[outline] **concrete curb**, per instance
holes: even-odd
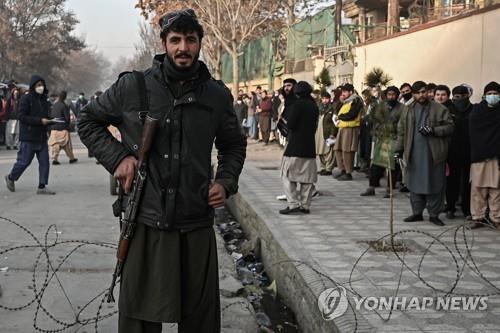
[[[247,189],[244,183],[240,182],[240,193],[230,198],[227,202],[228,209],[241,224],[250,239],[260,238],[262,260],[270,277],[277,282],[278,291],[286,300],[297,316],[297,320],[303,332],[334,332],[373,331],[365,319],[350,311],[332,321],[326,321],[318,307],[318,297],[324,289],[336,287],[334,283],[321,277],[309,267],[301,263],[305,263],[322,273],[326,274],[309,252],[299,247],[300,242],[295,235],[289,232],[282,226],[286,221],[275,216],[276,212],[271,211],[269,207],[251,191]]]

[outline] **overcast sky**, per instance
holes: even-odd
[[[114,62],[122,55],[128,57],[132,55],[134,51],[134,45],[138,43],[139,37],[139,30],[138,26],[142,19],[138,10],[133,7],[137,0],[67,0],[67,8],[74,12],[77,18],[80,22],[76,27],[75,34],[84,37],[87,45],[94,46],[106,56],[110,61]]]

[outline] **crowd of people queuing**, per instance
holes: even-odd
[[[409,193],[412,215],[405,218],[405,222],[423,221],[423,211],[427,208],[430,222],[441,227],[444,223],[438,216],[445,211],[447,219],[455,219],[458,205],[464,217],[472,221],[471,228],[478,228],[488,224],[499,228],[500,223],[500,84],[492,81],[484,87],[481,102],[474,104],[470,100],[473,94],[472,86],[462,84],[451,89],[445,85],[417,81],[412,84],[404,83],[400,87],[390,86],[385,89],[379,87],[363,90],[359,96],[352,84],[348,83],[331,90],[314,90],[306,81],[284,80],[282,89],[270,93],[259,86],[247,95],[241,89],[235,104],[236,114],[248,137],[266,144],[275,141],[285,146],[281,168],[281,175],[287,206],[280,214],[306,214],[310,212],[311,199],[316,192],[317,175],[332,176],[339,181],[352,181],[354,169],[367,175],[368,187],[360,196],[375,196],[382,178],[386,177],[384,198],[389,198],[397,190]]]
[[[482,102],[471,104],[472,86],[462,84],[451,89],[445,85],[417,81],[412,84],[404,83],[400,87],[390,86],[383,90],[379,87],[363,90],[360,96],[351,84],[347,83],[330,91],[313,89],[309,83],[290,78],[285,80],[281,89],[270,92],[259,87],[247,94],[240,90],[234,105],[236,116],[248,138],[267,145],[274,142],[285,146],[281,168],[281,177],[288,206],[279,213],[286,214],[309,214],[312,197],[316,192],[317,176],[332,176],[339,181],[352,181],[354,169],[367,175],[368,187],[360,196],[375,196],[382,179],[386,177],[384,198],[389,198],[399,186],[399,192],[409,192],[412,214],[403,221],[410,222],[422,221],[424,208],[429,212],[429,221],[440,226],[445,225],[439,216],[444,211],[448,219],[455,218],[458,203],[465,218],[473,220],[472,229],[489,224],[500,226],[500,84],[491,82],[483,88]],[[34,75],[27,90],[20,88],[13,82],[8,82],[8,89],[0,90],[0,138],[8,150],[18,150],[16,163],[5,179],[8,189],[15,192],[15,184],[36,155],[39,163],[38,194],[55,194],[47,188],[50,159],[53,165],[59,165],[59,150],[64,150],[71,163],[78,162],[73,153],[70,134],[71,124],[88,101],[82,92],[75,102],[67,101],[67,93],[63,91],[49,96],[44,78]],[[102,93],[97,91],[93,98]]]
[[[76,120],[81,109],[89,103],[84,93],[80,93],[76,101],[67,101],[67,91],[61,91],[56,94],[49,94],[45,80],[37,75],[33,75],[28,87],[9,80],[6,89],[0,89],[0,142],[4,143],[7,150],[17,150],[17,159],[9,174],[4,177],[8,190],[15,192],[15,183],[28,167],[36,155],[39,166],[39,182],[36,194],[47,194],[51,195],[56,193],[47,187],[51,160],[53,165],[60,165],[59,158],[60,151],[64,150],[71,165],[79,160],[73,154],[70,132],[76,124]]]

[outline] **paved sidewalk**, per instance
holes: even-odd
[[[342,285],[348,290],[347,294],[350,304],[355,306],[352,295],[371,297],[407,296],[429,297],[442,296],[451,290],[451,296],[462,296],[487,295],[487,311],[439,310],[435,309],[394,311],[389,320],[382,320],[380,316],[387,318],[389,311],[369,311],[363,307],[354,316],[351,309],[335,320],[342,332],[479,332],[500,332],[500,232],[486,228],[470,231],[460,227],[464,225],[463,217],[449,220],[442,216],[446,226],[440,228],[428,222],[428,216],[424,214],[426,221],[414,223],[401,222],[411,211],[407,194],[397,192],[394,201],[394,229],[396,233],[411,229],[396,236],[397,241],[404,240],[409,252],[399,252],[401,260],[392,252],[377,252],[368,248],[366,241],[379,239],[390,233],[389,221],[390,199],[383,199],[384,189],[378,189],[376,197],[363,197],[359,195],[367,186],[368,181],[364,174],[354,173],[354,181],[341,182],[330,177],[320,176],[317,185],[318,190],[326,195],[314,197],[310,215],[289,216],[281,215],[277,212],[286,206],[286,202],[275,200],[276,196],[283,194],[278,169],[282,152],[277,148],[267,150],[266,157],[259,160],[247,160],[240,182],[240,192],[242,199],[246,201],[264,221],[281,247],[288,249],[290,259],[303,261],[329,276],[335,283],[328,284],[311,270],[307,277],[311,289],[318,295],[328,286]],[[260,144],[249,142],[249,151],[261,150]],[[318,307],[311,305],[310,311],[319,311]],[[471,250],[468,256],[467,247]]]

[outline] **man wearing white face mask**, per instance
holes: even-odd
[[[500,229],[500,84],[496,82],[489,82],[484,89],[484,100],[474,106],[469,118],[469,129],[471,144],[471,168],[470,172],[471,184],[471,212],[473,220],[471,228],[475,229],[483,226],[488,222],[498,229]]]
[[[19,139],[21,143],[16,162],[9,174],[5,176],[6,185],[11,192],[15,192],[15,183],[31,163],[35,155],[39,163],[39,182],[37,194],[56,194],[47,188],[49,173],[49,159],[47,137],[47,126],[49,123],[48,117],[50,105],[47,99],[48,92],[44,79],[37,75],[33,75],[30,82],[30,88],[28,93],[22,96],[19,107],[20,135]]]

